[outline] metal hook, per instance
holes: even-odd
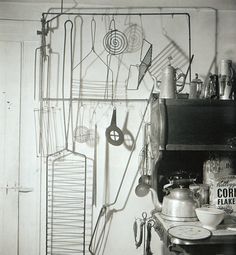
[[[147,218],[147,213],[145,212],[143,212],[142,215],[143,220],[146,220]]]
[[[110,20],[109,30],[115,30],[116,29],[114,16],[113,14],[111,21]]]
[[[94,16],[91,21],[91,32],[92,46],[92,50],[95,51],[94,47],[95,43],[96,29],[96,22],[94,18]]]

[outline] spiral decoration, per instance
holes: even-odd
[[[125,35],[128,41],[128,47],[126,48],[126,52],[129,53],[135,52],[139,50],[142,46],[144,36],[144,32],[142,28],[136,24],[131,24],[124,32]]]
[[[128,46],[128,42],[126,37],[125,34],[120,31],[116,29],[112,30],[110,30],[105,36],[103,40],[103,44],[106,51],[110,54],[114,55],[118,55],[126,51],[126,50]]]

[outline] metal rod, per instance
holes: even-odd
[[[86,220],[87,220],[86,218],[87,202],[86,198],[87,194],[87,169],[86,171],[87,167],[87,162],[86,157],[84,162],[85,164],[84,170],[85,168],[84,175],[85,175],[84,178],[85,178],[84,183],[84,212],[83,229],[84,229],[83,234],[83,255],[85,255],[86,247]]]
[[[64,2],[65,1],[61,0],[61,13],[63,13],[63,8]]]
[[[170,16],[179,15],[185,15],[189,16],[189,13],[185,12],[139,12],[129,13],[125,12],[119,13],[104,13],[87,12],[89,13],[83,12],[73,12],[69,13],[51,12],[44,12],[42,13],[43,17],[45,15],[92,15],[97,16],[101,15],[106,16],[110,15],[111,16],[127,15],[131,16],[136,15],[142,15],[140,16],[146,15],[150,16],[151,15],[158,15],[162,16],[166,15]],[[49,21],[46,22],[50,22],[50,19]],[[102,10],[104,10],[103,8]]]
[[[52,101],[72,101],[70,100],[75,101],[93,101],[98,102],[96,101],[103,102],[109,102],[113,101],[118,102],[127,102],[127,99],[120,98],[112,99],[107,99],[91,98],[71,98],[73,99],[67,98],[42,98],[42,101],[47,101],[45,102]],[[144,99],[140,98],[130,98],[132,99],[128,99],[128,101],[135,101],[140,102],[138,101],[144,102],[148,101],[148,98]]]
[[[131,13],[105,13],[87,12],[89,13],[83,12],[78,12],[74,13],[74,12],[69,13],[65,12],[64,13],[56,12],[51,12],[53,13],[47,12],[43,12],[42,15],[43,19],[46,19],[47,15],[56,15],[56,16],[46,21],[47,24],[60,16],[65,15],[77,15],[84,16],[88,15],[93,16],[127,16],[125,15],[134,16],[175,16],[184,15],[188,17],[188,23],[189,29],[188,29],[190,32],[190,14],[186,12],[167,12],[163,13],[157,12],[149,12],[145,13],[141,12]],[[189,33],[189,38],[191,43],[191,33]],[[191,47],[189,47],[190,55],[191,58]]]
[[[191,26],[190,15],[187,15],[188,19],[188,28],[189,42],[188,47],[189,45],[189,85],[191,82],[191,63],[192,59],[190,58],[192,58],[191,45]]]

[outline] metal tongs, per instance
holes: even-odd
[[[143,241],[143,239],[145,240],[146,238],[146,244],[144,241],[144,245],[143,247],[144,251],[144,255],[150,255],[154,254],[151,251],[150,245],[151,243],[151,230],[155,223],[151,216],[149,219],[146,212],[144,212],[142,213],[142,217],[143,218],[139,219],[140,223],[138,227],[137,218],[135,221],[133,225],[134,236],[135,240],[135,244],[136,248],[138,248],[142,245]],[[138,228],[139,228],[139,236],[138,240],[137,241]],[[147,231],[147,235],[146,237],[146,233]]]

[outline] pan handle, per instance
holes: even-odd
[[[159,114],[160,130],[159,132],[160,136],[160,140],[159,149],[161,150],[165,150],[166,148],[166,143],[167,137],[166,137],[167,119],[167,112],[165,103],[165,99],[159,99],[159,107],[160,109]]]

